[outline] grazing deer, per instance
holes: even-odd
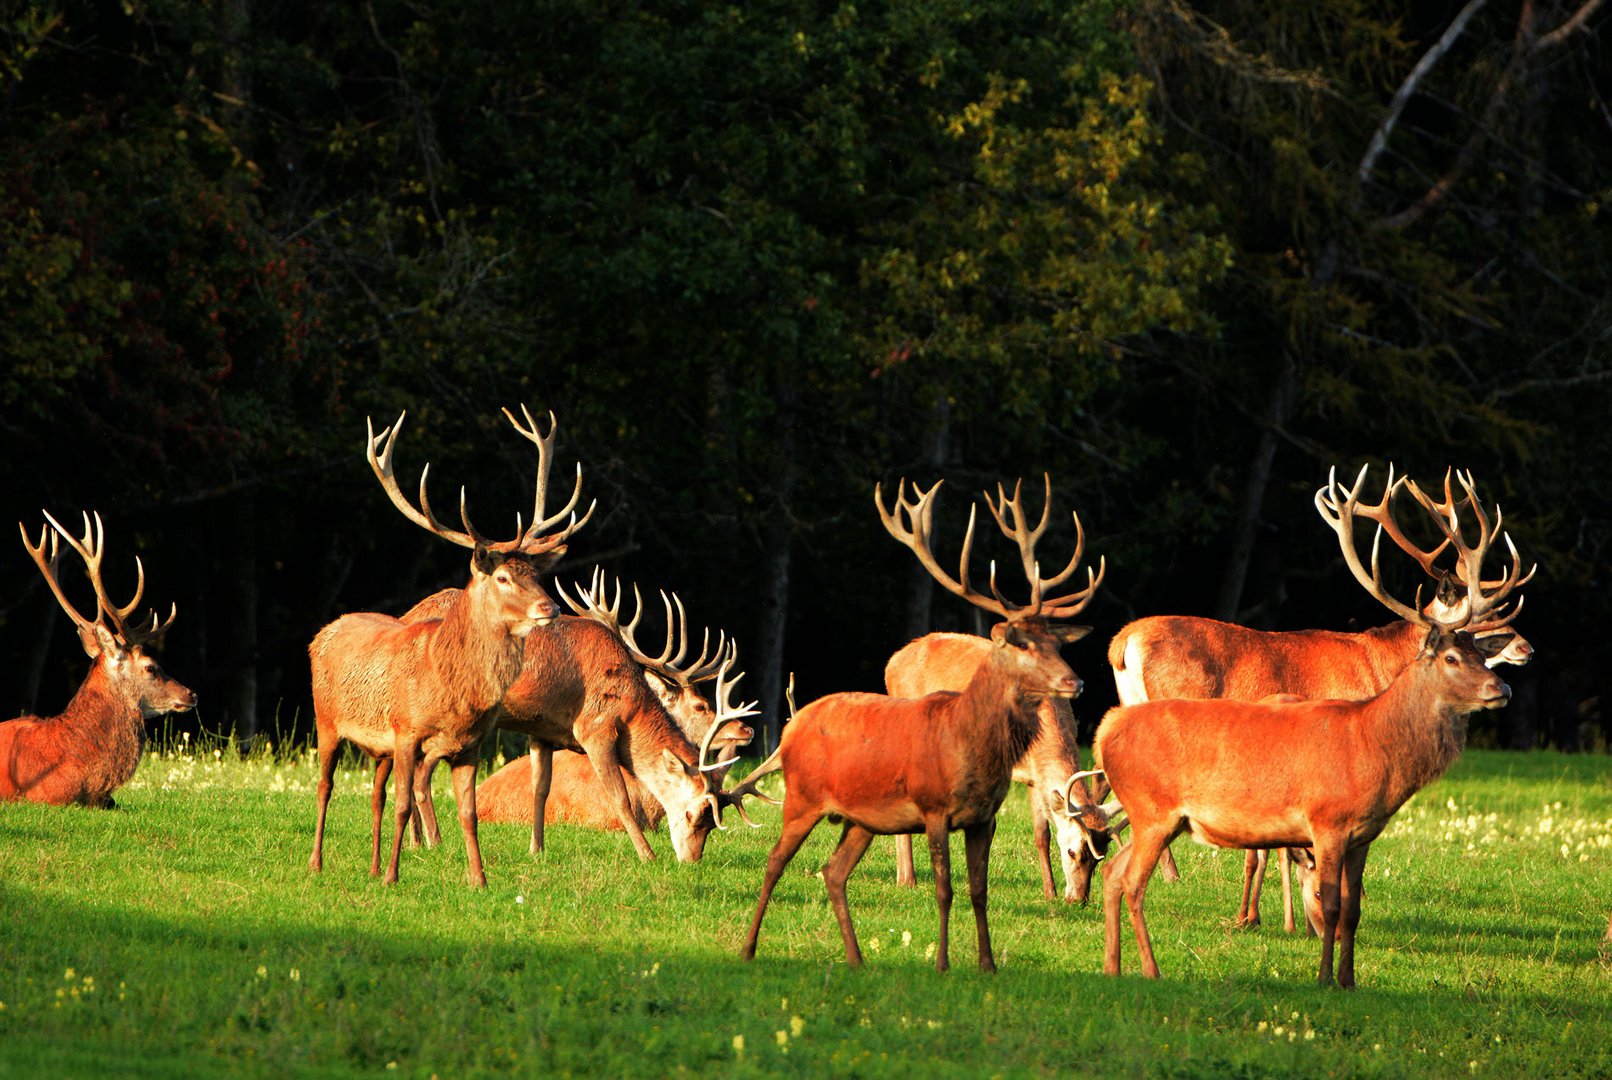
[[[23,716],[0,724],[0,800],[25,800],[49,804],[115,808],[113,793],[135,774],[143,751],[145,722],[156,715],[190,710],[196,703],[196,694],[167,675],[145,649],[168,629],[176,615],[176,606],[160,625],[154,612],[148,626],[129,625],[126,620],[138,608],[144,589],[143,565],[136,556],[137,582],[133,599],[122,607],[110,601],[101,574],[105,532],[99,515],[84,514],[84,537],[75,540],[47,511],[38,543],[31,543],[27,529],[18,523],[23,542],[58,602],[76,626],[81,646],[94,663],[64,712],[52,717]],[[84,562],[98,602],[95,620],[86,620],[68,600],[58,580],[59,542],[64,540]]]
[[[990,651],[961,692],[943,691],[912,699],[865,693],[834,693],[805,706],[786,727],[777,752],[726,797],[733,803],[752,792],[757,779],[781,768],[786,781],[782,832],[769,857],[754,917],[740,956],[753,959],[765,910],[780,875],[817,823],[825,817],[845,823],[842,836],[822,875],[843,935],[847,963],[860,966],[861,956],[846,900],[845,882],[875,836],[923,831],[929,841],[940,919],[936,968],[947,971],[951,887],[949,832],[964,830],[970,896],[975,917],[981,970],[995,971],[986,916],[988,857],[997,812],[1010,786],[1012,771],[1038,732],[1033,702],[1044,697],[1073,698],[1081,683],[1058,652],[1059,638],[1050,621],[1074,616],[1088,604],[1104,573],[1088,570],[1086,588],[1049,599],[1043,593],[1063,586],[1081,562],[1083,542],[1077,517],[1076,553],[1062,572],[1043,580],[1033,552],[1047,524],[1052,490],[1047,478],[1047,505],[1036,528],[1027,530],[1018,487],[1010,500],[999,487],[997,503],[986,501],[1002,530],[1017,541],[1031,598],[1022,608],[1008,603],[996,589],[993,570],[990,596],[970,588],[968,577],[975,515],[971,513],[956,580],[938,566],[931,549],[933,498],[940,482],[908,501],[901,480],[893,512],[886,510],[879,487],[874,498],[883,524],[947,590],[1004,620],[992,628]]]
[[[1201,842],[1232,848],[1309,847],[1315,858],[1314,887],[1321,945],[1319,982],[1331,984],[1336,939],[1339,986],[1354,986],[1353,941],[1359,920],[1362,875],[1370,844],[1408,797],[1443,773],[1464,746],[1468,714],[1505,705],[1511,690],[1485,664],[1504,647],[1503,639],[1473,635],[1506,623],[1518,613],[1504,601],[1526,578],[1510,539],[1512,566],[1491,592],[1481,581],[1482,562],[1495,535],[1484,527],[1476,547],[1466,547],[1454,506],[1438,507],[1410,483],[1409,488],[1461,555],[1467,594],[1455,615],[1444,621],[1390,596],[1381,584],[1378,559],[1384,516],[1358,504],[1358,489],[1340,491],[1335,475],[1316,494],[1316,505],[1339,537],[1346,565],[1369,594],[1405,620],[1423,627],[1423,647],[1379,695],[1364,701],[1306,701],[1162,700],[1115,708],[1106,715],[1095,738],[1098,761],[1130,819],[1133,841],[1114,858],[1104,880],[1106,972],[1120,971],[1120,902],[1127,904],[1145,975],[1158,976],[1142,911],[1146,885],[1167,844],[1185,831]],[[1352,529],[1358,516],[1379,521],[1369,572],[1362,566]]]
[[[1379,693],[1421,651],[1426,629],[1407,618],[1357,633],[1312,630],[1265,632],[1205,618],[1181,616],[1154,616],[1136,620],[1120,630],[1108,648],[1122,706],[1169,698],[1221,698],[1254,702],[1275,694],[1290,694],[1305,699],[1364,699]],[[1453,577],[1435,564],[1451,543],[1447,538],[1431,549],[1421,548],[1403,532],[1388,507],[1405,485],[1405,478],[1396,479],[1391,465],[1383,497],[1376,505],[1356,507],[1356,516],[1373,522],[1435,582],[1434,598],[1424,611],[1438,622],[1458,619],[1466,603],[1467,561],[1457,560]],[[1266,852],[1247,853],[1237,926],[1257,927]],[[1502,626],[1478,634],[1504,644],[1487,664],[1526,664],[1534,653],[1530,644],[1510,626]],[[1428,502],[1428,510],[1441,520],[1457,512],[1449,472],[1445,475],[1443,502]],[[1457,474],[1483,534],[1491,528],[1478,501],[1470,474]],[[1295,929],[1288,859],[1278,861],[1282,872],[1285,929]],[[1167,881],[1175,878],[1174,862],[1167,850],[1161,865]],[[1362,469],[1354,487],[1358,491],[1368,470]],[[1487,590],[1499,582],[1483,582]]]
[[[710,830],[722,828],[720,788],[707,777],[710,770],[731,766],[731,760],[706,763],[713,737],[697,749],[673,721],[648,682],[633,652],[616,631],[594,618],[560,616],[552,631],[527,638],[524,669],[502,697],[496,721],[501,728],[527,734],[533,744],[529,764],[533,854],[544,849],[547,802],[553,785],[555,750],[583,752],[620,825],[643,860],[655,858],[644,834],[646,808],[651,800],[664,808],[674,851],[680,862],[698,861]],[[423,600],[402,618],[405,623],[428,616],[450,601],[454,590],[445,590]],[[436,826],[427,784],[421,786],[427,843],[434,843]],[[648,790],[652,799],[634,803],[624,772]]]
[[[1117,833],[1109,819],[1119,810],[1117,802],[1101,806],[1101,784],[1094,790],[1083,776],[1071,778],[1080,768],[1074,713],[1068,700],[1047,697],[1034,704],[1038,731],[1025,754],[1014,767],[1013,780],[1028,787],[1033,819],[1033,834],[1045,898],[1053,899],[1057,896],[1050,855],[1054,826],[1066,885],[1063,899],[1084,904],[1088,898],[1092,875]],[[938,690],[961,691],[992,648],[989,639],[967,634],[936,632],[915,639],[892,656],[885,669],[886,690],[894,697],[920,697]],[[915,885],[911,836],[897,835],[897,884]],[[1075,641],[1090,631],[1088,627],[1058,627],[1053,629],[1062,641]]]
[[[560,597],[578,614],[613,631],[642,670],[645,681],[687,740],[699,747],[697,763],[713,785],[719,785],[738,748],[751,742],[755,733],[742,719],[754,714],[754,703],[736,707],[731,696],[742,673],[729,678],[737,651],[722,635],[713,654],[707,634],[695,661],[685,664],[688,647],[687,617],[679,597],[662,594],[667,614],[667,641],[659,656],[651,656],[637,645],[635,633],[644,609],[635,589],[635,617],[624,626],[618,617],[622,593],[618,583],[614,600],[606,603],[602,574],[596,571],[591,588],[579,587],[577,600],[560,587]],[[544,801],[544,822],[558,821],[617,831],[626,829],[618,808],[585,755],[562,751],[552,757],[551,783]],[[535,790],[537,751],[507,763],[478,787],[478,810],[483,821],[534,822],[536,813]],[[665,807],[633,774],[620,769],[633,819],[644,829],[653,829],[668,815]],[[688,831],[701,833],[701,842],[685,842],[683,851],[697,858],[715,818],[701,812],[708,801],[702,793],[693,795],[695,817]],[[715,679],[716,710],[698,688],[698,684]],[[561,617],[550,632],[568,634],[579,620]],[[417,791],[417,798],[429,816],[429,780],[424,791]],[[434,819],[426,831],[434,831]]]
[[[432,618],[409,622],[379,613],[345,614],[318,632],[309,648],[320,763],[316,824],[310,868],[320,871],[325,820],[339,745],[344,738],[378,761],[372,788],[372,876],[380,872],[380,831],[387,776],[396,769],[396,829],[384,883],[396,883],[404,830],[412,814],[412,791],[418,760],[449,759],[467,851],[469,883],[478,888],[486,884],[477,837],[475,778],[480,740],[491,727],[496,706],[521,672],[526,636],[555,620],[559,610],[537,579],[565,553],[565,541],[591,517],[593,506],[579,520],[573,512],[581,494],[581,466],[571,498],[557,515],[544,516],[555,420],[544,437],[524,405],[525,427],[506,408],[503,413],[518,433],[538,446],[539,462],[532,522],[511,541],[490,543],[471,525],[461,488],[460,508],[464,531],[448,529],[433,516],[426,493],[427,465],[421,476],[418,509],[400,492],[391,460],[405,414],[377,437],[368,424],[367,460],[392,502],[407,519],[455,545],[472,550],[470,582]]]

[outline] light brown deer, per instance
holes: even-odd
[[[1402,618],[1424,627],[1424,646],[1379,695],[1364,701],[1304,701],[1162,700],[1115,708],[1106,715],[1095,738],[1098,760],[1130,820],[1133,841],[1113,858],[1104,878],[1106,972],[1120,971],[1120,903],[1128,906],[1145,976],[1158,976],[1143,912],[1146,885],[1167,844],[1185,831],[1204,844],[1237,848],[1307,847],[1313,850],[1321,952],[1318,981],[1331,984],[1336,943],[1338,985],[1354,986],[1354,938],[1360,915],[1361,882],[1369,846],[1408,797],[1443,773],[1463,748],[1468,714],[1505,705],[1511,691],[1485,664],[1505,644],[1495,637],[1477,641],[1473,633],[1507,623],[1517,612],[1506,599],[1525,579],[1513,545],[1511,569],[1492,591],[1484,589],[1480,569],[1494,535],[1485,530],[1475,548],[1465,546],[1453,505],[1445,514],[1411,484],[1407,485],[1463,558],[1467,597],[1456,617],[1443,621],[1391,597],[1380,582],[1381,517],[1368,573],[1360,561],[1353,530],[1356,517],[1373,517],[1358,501],[1358,488],[1340,491],[1335,475],[1316,495],[1317,507],[1338,534],[1347,566],[1370,594]]]
[[[121,607],[110,600],[101,573],[105,533],[99,514],[84,514],[84,536],[76,540],[46,511],[47,522],[37,543],[31,542],[27,529],[18,523],[23,542],[62,609],[76,626],[81,646],[92,661],[91,669],[63,713],[50,717],[24,716],[0,724],[0,800],[25,800],[49,804],[115,808],[113,792],[129,781],[137,770],[143,750],[146,720],[161,714],[188,711],[196,705],[196,694],[171,678],[145,650],[173,624],[176,606],[160,625],[154,612],[148,625],[131,625],[126,620],[138,608],[144,589],[144,567],[136,556],[137,582],[133,599]],[[85,619],[66,597],[58,579],[59,542],[64,540],[84,562],[96,596],[97,608],[95,620]]]
[[[614,632],[643,671],[645,681],[686,738],[699,747],[698,764],[713,786],[719,785],[738,748],[751,742],[755,733],[742,719],[755,713],[755,702],[739,707],[731,699],[741,673],[730,676],[737,650],[721,635],[714,653],[707,633],[695,660],[685,664],[689,643],[687,616],[679,598],[661,593],[667,614],[667,640],[660,654],[652,656],[638,646],[635,635],[643,610],[636,588],[634,619],[623,625],[618,617],[622,593],[619,582],[613,600],[606,600],[603,575],[596,571],[591,587],[578,587],[578,600],[559,587],[560,596],[572,610]],[[616,831],[626,829],[618,808],[585,754],[563,751],[552,756],[551,783],[543,803],[545,823],[557,821]],[[485,780],[478,788],[478,809],[483,821],[532,823],[536,817],[535,795],[537,752],[513,760]],[[665,806],[631,773],[620,770],[634,818],[643,829],[653,829],[668,815]],[[717,821],[701,812],[708,802],[703,794],[695,794],[695,827],[702,824],[706,833]],[[700,683],[715,680],[716,710],[698,688]],[[571,633],[576,620],[562,617],[552,629],[558,634]],[[419,794],[429,815],[429,787]]]
[[[1221,698],[1254,702],[1275,694],[1291,694],[1304,699],[1365,699],[1378,693],[1421,651],[1426,628],[1406,619],[1356,633],[1311,630],[1266,632],[1205,618],[1182,616],[1152,616],[1128,623],[1114,638],[1108,651],[1122,705],[1169,698]],[[1393,518],[1389,505],[1406,486],[1390,466],[1381,502],[1356,508],[1356,516],[1373,522],[1436,583],[1434,598],[1424,612],[1436,621],[1458,620],[1466,605],[1467,559],[1457,559],[1451,576],[1436,564],[1451,543],[1447,538],[1428,550],[1410,539]],[[1259,902],[1266,852],[1248,852],[1237,925],[1251,928],[1259,925]],[[1504,644],[1487,664],[1526,664],[1534,652],[1529,642],[1508,625],[1478,635]],[[1480,530],[1480,542],[1501,523],[1489,524],[1469,473],[1457,474]],[[1443,502],[1428,502],[1427,509],[1440,521],[1457,511],[1449,472],[1445,473]],[[1288,859],[1279,860],[1284,895],[1284,926],[1291,933],[1295,927]],[[1161,865],[1167,881],[1175,878],[1174,862],[1167,850]],[[1355,492],[1365,482],[1366,467],[1355,480]],[[1482,587],[1494,589],[1500,582],[1488,581]]]
[[[1045,898],[1054,899],[1057,894],[1051,863],[1051,845],[1055,832],[1065,883],[1064,900],[1086,903],[1093,873],[1116,836],[1111,819],[1119,809],[1117,802],[1101,804],[1106,784],[1089,785],[1085,776],[1074,776],[1081,768],[1076,740],[1076,723],[1070,702],[1061,698],[1047,698],[1034,703],[1037,733],[1025,754],[1014,766],[1013,780],[1028,788],[1033,821],[1033,835]],[[885,669],[886,690],[894,697],[920,697],[938,690],[961,691],[992,648],[989,639],[967,634],[936,632],[915,639],[892,656]],[[911,836],[897,835],[897,884],[915,885]],[[1055,627],[1054,632],[1065,642],[1077,640],[1089,632],[1089,627]]]
[[[875,836],[924,832],[929,842],[940,918],[936,967],[947,971],[951,887],[949,832],[963,829],[981,971],[995,971],[987,921],[987,868],[996,814],[1010,786],[1012,770],[1037,732],[1033,702],[1043,697],[1073,698],[1081,684],[1058,651],[1059,639],[1049,621],[1071,617],[1087,606],[1103,575],[1088,569],[1086,588],[1048,598],[1073,575],[1082,558],[1081,544],[1063,572],[1043,580],[1033,552],[1048,520],[1045,511],[1037,528],[1026,528],[1018,487],[1010,500],[1001,489],[991,512],[1018,544],[1030,590],[1030,602],[1022,607],[1006,602],[991,581],[991,596],[975,591],[967,581],[975,515],[971,513],[956,580],[940,568],[931,551],[933,499],[939,483],[908,501],[901,481],[893,512],[886,509],[877,486],[874,499],[886,529],[913,552],[943,587],[1003,620],[991,629],[991,651],[962,692],[937,692],[915,700],[867,693],[835,693],[806,705],[785,728],[778,751],[726,797],[736,803],[762,777],[781,768],[786,783],[782,832],[769,857],[754,917],[740,956],[753,960],[763,916],[780,875],[817,823],[825,817],[844,823],[843,834],[823,873],[851,966],[863,962],[847,906],[845,882]]]
[[[419,760],[449,759],[467,851],[468,879],[477,888],[486,884],[477,835],[475,779],[480,740],[492,726],[494,709],[521,672],[526,636],[555,620],[559,611],[536,577],[564,555],[566,540],[589,519],[593,506],[579,520],[574,511],[581,494],[581,466],[571,498],[559,514],[544,515],[554,423],[545,437],[524,407],[525,427],[507,409],[503,412],[517,432],[538,446],[539,462],[532,522],[511,541],[490,544],[471,524],[461,488],[461,532],[442,525],[432,513],[425,491],[429,466],[422,470],[418,510],[399,490],[391,462],[405,414],[377,437],[368,424],[367,460],[392,502],[407,519],[453,544],[472,550],[470,582],[435,617],[408,622],[380,613],[345,614],[321,630],[309,647],[320,764],[315,832],[310,868],[320,871],[325,821],[339,744],[347,739],[377,761],[372,791],[372,876],[380,872],[380,832],[387,776],[396,768],[396,824],[390,860],[383,881],[396,883],[404,830],[412,815],[412,786]]]
[[[526,643],[525,668],[503,696],[496,721],[501,728],[526,734],[533,744],[529,759],[532,853],[543,850],[555,750],[584,753],[617,819],[642,859],[655,858],[644,834],[649,801],[664,808],[670,837],[678,861],[698,861],[711,830],[722,828],[720,789],[706,773],[731,761],[707,763],[705,749],[696,748],[673,721],[649,685],[632,652],[615,631],[592,618],[560,616],[552,632],[531,636]],[[452,601],[453,590],[445,590],[423,600],[402,618],[406,622],[425,617]],[[435,821],[427,785],[423,793],[426,840],[435,843]],[[630,774],[653,798],[635,804],[625,783]]]

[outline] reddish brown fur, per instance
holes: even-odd
[[[1314,852],[1322,921],[1320,983],[1331,983],[1334,936],[1339,943],[1338,983],[1353,986],[1353,941],[1359,917],[1360,881],[1369,845],[1409,796],[1442,773],[1463,747],[1468,712],[1503,705],[1510,691],[1488,668],[1469,634],[1437,634],[1381,694],[1366,701],[1247,703],[1225,700],[1162,700],[1110,710],[1096,735],[1097,758],[1130,818],[1134,841],[1116,857],[1105,878],[1106,971],[1119,973],[1120,898],[1128,904],[1145,975],[1158,976],[1141,908],[1147,881],[1168,843],[1183,831],[1217,846],[1252,848],[1311,846]]]
[[[1070,701],[1060,698],[1046,698],[1034,703],[1037,733],[1023,757],[1014,766],[1012,779],[1030,789],[1034,838],[1045,898],[1052,899],[1057,895],[1051,865],[1052,823],[1056,821],[1059,852],[1066,883],[1065,901],[1085,903],[1096,863],[1079,830],[1070,817],[1064,794],[1064,783],[1080,768],[1075,719]],[[884,670],[887,692],[894,697],[919,697],[938,690],[962,691],[991,648],[990,639],[959,633],[931,633],[915,639],[892,656]],[[915,885],[911,836],[897,836],[898,884]],[[1107,843],[1106,833],[1098,843]]]
[[[715,822],[710,806],[711,781],[698,771],[698,751],[672,721],[621,640],[607,628],[588,618],[560,616],[552,627],[526,637],[523,670],[504,695],[496,720],[499,727],[526,734],[533,740],[537,762],[525,765],[528,779],[527,809],[521,820],[533,821],[532,851],[543,849],[548,800],[553,799],[554,750],[570,750],[587,754],[595,780],[607,795],[604,801],[643,859],[655,856],[644,835],[647,807],[670,808],[669,828],[678,859],[696,861]],[[422,601],[402,617],[406,622],[426,617],[451,601],[456,590],[444,590]],[[436,832],[426,769],[419,792],[428,834]],[[633,796],[625,772],[652,797]]]
[[[545,820],[615,831],[625,830],[620,815],[585,755],[562,751],[552,756],[552,780],[545,807]],[[532,757],[516,758],[492,774],[478,789],[478,810],[483,821],[531,823],[535,815],[532,794],[534,781]],[[709,729],[715,714],[696,690],[671,686],[646,672],[646,676],[665,708],[691,743],[699,743]],[[623,775],[631,809],[645,829],[655,829],[666,816],[666,810],[630,772]],[[712,759],[724,760],[754,736],[746,725],[731,726],[712,741]],[[711,786],[716,787],[727,769],[708,770]]]
[[[764,912],[781,873],[817,823],[825,817],[845,823],[842,837],[823,875],[842,933],[848,963],[862,963],[845,896],[845,881],[875,835],[926,832],[934,862],[940,922],[936,969],[949,967],[948,920],[951,896],[948,832],[961,827],[965,834],[969,882],[982,970],[995,970],[986,918],[987,862],[996,813],[1008,790],[1013,768],[1038,731],[1033,710],[1025,699],[1048,694],[1072,696],[1077,684],[1043,619],[1027,618],[1014,625],[999,623],[992,632],[992,650],[961,693],[939,692],[915,699],[860,693],[832,694],[805,707],[786,728],[777,754],[759,770],[782,766],[786,784],[781,835],[769,858],[761,893],[742,956],[753,959]]]
[[[556,606],[539,585],[533,561],[521,555],[478,552],[472,559],[472,580],[436,617],[409,623],[376,612],[344,615],[322,629],[310,645],[313,696],[320,758],[316,829],[310,868],[321,870],[324,825],[339,742],[348,739],[379,762],[372,794],[372,874],[379,874],[380,828],[387,774],[396,766],[396,829],[385,883],[396,882],[403,834],[412,811],[412,788],[417,760],[450,759],[467,848],[468,878],[474,886],[486,885],[476,834],[475,771],[480,740],[492,726],[494,708],[522,670],[523,636],[555,616]],[[559,557],[551,553],[539,565]]]
[[[103,632],[92,656],[93,666],[64,712],[52,717],[23,716],[0,724],[0,800],[19,799],[57,805],[74,804],[113,808],[113,792],[132,778],[141,759],[147,718],[167,713],[189,711],[195,704],[195,694],[171,678],[138,645],[128,647]]]

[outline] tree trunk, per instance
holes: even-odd
[[[921,564],[909,559],[907,584],[906,619],[902,639],[894,647],[899,646],[933,630],[932,603],[935,581]],[[937,472],[946,459],[949,431],[950,406],[944,389],[930,412],[918,464],[927,475]],[[933,479],[926,477],[923,482],[930,483]]]
[[[1270,482],[1280,429],[1285,425],[1298,389],[1298,365],[1290,352],[1284,354],[1282,370],[1272,394],[1254,457],[1249,467],[1239,516],[1234,530],[1232,548],[1223,578],[1215,614],[1222,621],[1237,623],[1266,496]]]
[[[784,691],[785,683],[784,661],[792,561],[793,497],[796,480],[795,456],[798,403],[791,370],[779,370],[774,380],[774,395],[778,405],[773,476],[773,504],[760,531],[763,545],[760,608],[761,672],[760,702],[766,718],[763,742],[763,753],[769,753],[778,744],[785,715]]]

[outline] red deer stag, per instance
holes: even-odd
[[[113,793],[134,775],[142,755],[146,720],[165,713],[187,711],[196,705],[196,695],[165,673],[144,649],[167,630],[176,615],[176,607],[160,625],[154,613],[148,626],[131,626],[126,621],[139,605],[144,589],[143,565],[136,556],[137,582],[132,601],[119,607],[109,599],[101,574],[105,532],[99,515],[84,515],[84,536],[76,540],[48,513],[37,545],[19,522],[23,542],[57,600],[77,628],[81,646],[94,663],[64,712],[52,717],[23,716],[0,724],[0,800],[20,799],[49,804],[115,808]],[[67,599],[58,579],[59,540],[64,540],[84,562],[97,598],[96,619],[86,620]]]
[[[730,760],[707,765],[704,750],[695,747],[673,721],[649,685],[631,650],[614,631],[591,618],[561,616],[552,631],[527,638],[524,670],[502,698],[496,722],[501,728],[529,735],[532,747],[529,764],[532,832],[531,852],[543,851],[555,750],[584,752],[596,778],[641,859],[655,858],[644,834],[646,802],[635,804],[626,785],[627,774],[636,779],[664,810],[676,858],[685,863],[700,860],[709,831],[722,826],[720,791],[706,775],[712,767],[730,765]],[[402,618],[406,622],[427,617],[452,600],[455,590],[444,590],[424,600]],[[420,791],[427,843],[435,843],[436,824],[427,784]]]
[[[968,580],[975,514],[971,513],[956,580],[939,567],[931,548],[933,500],[940,483],[908,500],[901,481],[893,512],[886,510],[878,487],[874,499],[886,529],[913,552],[944,588],[1004,620],[992,628],[990,653],[961,692],[941,691],[914,700],[867,693],[836,693],[806,705],[786,727],[777,752],[726,797],[732,802],[754,791],[755,780],[781,767],[786,785],[781,836],[770,854],[754,917],[740,956],[753,960],[763,915],[780,875],[817,823],[825,817],[844,822],[842,836],[822,875],[843,935],[847,963],[860,966],[861,956],[847,905],[845,882],[875,836],[923,831],[929,841],[940,920],[936,970],[947,971],[951,887],[949,832],[964,830],[970,896],[975,917],[981,970],[995,971],[986,916],[988,859],[996,814],[1010,786],[1012,770],[1038,732],[1033,702],[1045,696],[1073,698],[1081,684],[1058,650],[1059,638],[1049,621],[1074,616],[1088,604],[1103,575],[1088,568],[1086,588],[1055,597],[1044,596],[1067,582],[1081,560],[1079,547],[1063,572],[1043,580],[1032,551],[1046,523],[1027,530],[1017,487],[1011,500],[1000,490],[992,511],[1000,522],[1008,513],[1031,590],[1027,606],[1010,605],[996,589],[993,570],[990,596],[974,590]]]
[[[1109,819],[1119,810],[1117,802],[1101,805],[1101,786],[1094,790],[1083,776],[1072,776],[1080,769],[1074,713],[1068,700],[1047,698],[1035,703],[1037,734],[1013,771],[1013,780],[1028,787],[1033,819],[1033,833],[1045,898],[1052,899],[1057,895],[1051,864],[1051,843],[1055,832],[1066,885],[1065,901],[1086,903],[1093,872],[1113,841],[1116,830]],[[961,691],[992,648],[989,639],[967,634],[936,632],[915,639],[892,656],[884,673],[888,692],[894,697],[920,697],[938,690]],[[899,835],[896,839],[899,884],[915,885],[911,836]],[[1061,627],[1054,630],[1065,641],[1073,641],[1090,631],[1085,627]]]
[[[754,704],[736,707],[730,698],[742,673],[728,677],[737,652],[722,636],[713,655],[707,635],[695,661],[685,664],[688,646],[686,614],[679,598],[662,594],[668,621],[666,645],[659,656],[650,656],[636,644],[635,633],[643,609],[635,589],[637,609],[631,622],[624,625],[619,621],[620,585],[612,602],[605,602],[602,574],[596,572],[591,588],[578,587],[579,599],[574,599],[560,586],[560,596],[573,610],[615,632],[644,672],[645,679],[681,732],[700,749],[698,763],[713,784],[719,784],[738,747],[748,744],[755,733],[741,720],[754,714]],[[617,832],[626,828],[616,806],[585,755],[565,751],[552,757],[551,783],[544,804],[544,823],[559,821]],[[478,786],[478,809],[483,821],[531,823],[535,818],[534,789],[536,752],[510,762]],[[633,815],[643,829],[654,829],[666,816],[666,809],[630,771],[622,776]],[[714,678],[716,689],[716,711],[697,686]],[[574,620],[562,616],[553,631],[568,634]]]
[[[1358,633],[1313,630],[1266,632],[1205,618],[1181,616],[1152,616],[1129,623],[1114,638],[1108,651],[1122,705],[1169,698],[1223,698],[1254,702],[1275,694],[1292,694],[1304,699],[1365,699],[1378,693],[1421,651],[1425,628],[1405,619]],[[1405,478],[1396,479],[1391,465],[1381,502],[1356,508],[1356,516],[1377,523],[1398,547],[1412,557],[1437,584],[1434,599],[1425,610],[1432,619],[1447,622],[1459,617],[1466,602],[1467,560],[1456,561],[1453,580],[1435,562],[1451,543],[1448,539],[1426,550],[1407,537],[1389,511],[1389,503],[1404,489]],[[1266,852],[1248,852],[1237,926],[1259,926],[1259,902]],[[1508,625],[1478,635],[1505,643],[1487,663],[1526,664],[1534,652],[1528,642]],[[1476,495],[1471,474],[1457,474],[1478,522],[1481,543],[1491,528]],[[1287,859],[1280,860],[1284,900],[1284,925],[1290,933],[1295,927]],[[1440,521],[1457,511],[1447,471],[1443,502],[1427,504]],[[1167,851],[1161,865],[1167,879],[1174,878],[1174,863]],[[1357,492],[1367,476],[1363,467],[1354,485]],[[1500,582],[1488,581],[1482,587],[1494,589]]]
[[[422,470],[418,509],[400,491],[393,470],[393,450],[405,416],[376,437],[370,424],[365,448],[369,464],[396,508],[409,520],[449,542],[472,551],[470,582],[433,618],[409,622],[379,613],[346,614],[320,630],[309,647],[320,764],[316,824],[310,868],[321,870],[324,827],[339,745],[346,738],[377,761],[372,791],[372,875],[379,873],[381,823],[387,775],[396,769],[396,830],[384,883],[396,883],[405,826],[411,818],[413,782],[419,760],[450,760],[468,861],[468,880],[477,888],[486,885],[477,836],[475,778],[480,741],[492,725],[495,707],[521,672],[526,636],[556,619],[558,609],[537,578],[564,554],[566,540],[589,519],[593,506],[579,520],[573,511],[581,495],[581,466],[571,498],[559,514],[544,516],[554,422],[545,438],[525,408],[526,427],[504,410],[515,430],[539,446],[539,462],[532,522],[511,541],[490,544],[470,523],[461,488],[460,508],[464,531],[448,529],[432,513],[425,490],[429,466]]]
[[[1158,976],[1143,913],[1146,885],[1167,844],[1185,831],[1204,844],[1237,848],[1309,847],[1313,850],[1321,952],[1318,981],[1331,984],[1335,941],[1338,949],[1338,985],[1354,986],[1354,940],[1360,914],[1361,880],[1370,844],[1408,797],[1443,773],[1464,746],[1468,714],[1505,705],[1511,691],[1485,664],[1505,643],[1496,637],[1475,641],[1474,633],[1502,625],[1518,613],[1505,600],[1525,578],[1513,545],[1510,571],[1491,592],[1483,587],[1480,568],[1494,534],[1486,533],[1474,548],[1465,547],[1453,506],[1446,515],[1408,484],[1461,554],[1467,590],[1458,614],[1446,622],[1390,596],[1380,581],[1381,518],[1368,572],[1361,562],[1353,531],[1355,518],[1375,516],[1358,504],[1358,487],[1340,492],[1335,475],[1316,494],[1316,505],[1339,536],[1346,564],[1367,592],[1402,618],[1423,627],[1424,646],[1379,695],[1364,701],[1304,701],[1162,700],[1115,708],[1106,715],[1095,738],[1098,761],[1130,819],[1132,842],[1113,858],[1104,881],[1105,971],[1120,971],[1120,903],[1128,906],[1145,976]]]

